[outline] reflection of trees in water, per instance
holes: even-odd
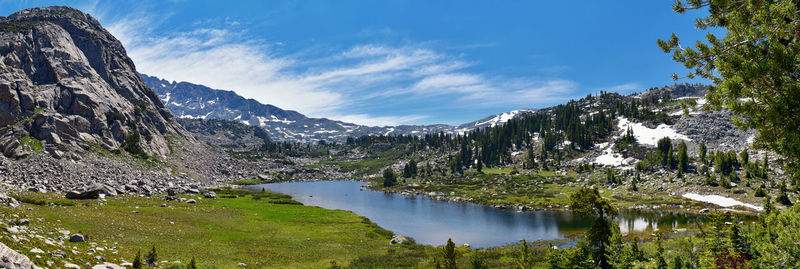
[[[699,221],[700,216],[691,214],[675,212],[663,211],[635,210],[626,210],[620,212],[617,223],[619,223],[622,231],[649,231],[657,228],[662,229],[673,229],[686,227]]]

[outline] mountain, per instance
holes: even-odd
[[[56,156],[86,151],[92,144],[108,150],[119,149],[127,139],[146,154],[163,156],[170,153],[166,136],[169,132],[182,137],[187,134],[174,119],[170,112],[160,101],[155,92],[145,85],[120,42],[101,26],[99,22],[89,15],[68,7],[29,8],[0,18],[0,60],[3,70],[0,75],[0,150],[7,157],[20,158],[40,150]]]
[[[474,129],[482,128],[493,127],[500,125],[516,117],[524,114],[531,113],[535,112],[537,110],[527,109],[521,109],[519,110],[515,110],[494,115],[475,121],[462,124],[458,126],[458,129],[468,131]]]
[[[358,137],[366,135],[420,135],[443,132],[452,134],[467,132],[471,130],[500,124],[527,110],[519,110],[492,116],[483,120],[456,126],[441,124],[420,126],[416,125],[406,125],[377,127],[367,126],[322,118],[309,118],[295,111],[281,109],[275,106],[261,103],[253,99],[248,99],[241,96],[232,91],[213,89],[206,86],[187,82],[172,82],[152,76],[142,74],[145,83],[157,92],[162,101],[177,117],[197,119],[217,119],[237,121],[250,125],[263,127],[273,139],[280,141],[311,142],[322,140],[338,142],[345,142],[348,137]]]
[[[269,139],[263,131],[233,128],[225,132],[189,133],[177,120],[159,98],[158,94],[145,84],[122,45],[91,16],[69,7],[29,8],[0,18],[0,153],[0,185],[39,192],[58,191],[65,192],[98,190],[98,185],[106,193],[130,193],[153,194],[174,190],[181,192],[226,184],[234,180],[251,179],[274,170],[297,169],[283,161],[270,159],[244,160],[231,157],[224,149],[194,138],[215,138],[223,144],[253,146]],[[226,139],[227,135],[242,135],[241,139]]]
[[[200,140],[229,149],[251,149],[259,147],[266,143],[272,143],[268,133],[264,129],[257,126],[246,125],[239,122],[214,119],[202,120],[204,119],[198,119],[182,118],[177,120],[185,129],[199,138]]]

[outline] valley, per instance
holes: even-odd
[[[623,93],[601,90],[554,105],[511,110],[461,124],[371,126],[332,119],[311,117],[237,94],[238,89],[222,90],[186,81],[178,82],[140,73],[121,42],[92,15],[68,6],[23,9],[0,19],[0,161],[0,268],[457,268],[784,268],[799,264],[796,229],[800,226],[800,180],[795,169],[792,121],[761,127],[745,111],[763,104],[743,97],[720,101],[719,85],[680,83]]]

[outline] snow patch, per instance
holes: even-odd
[[[649,128],[640,123],[631,122],[627,118],[619,117],[618,127],[624,134],[630,126],[638,143],[656,146],[658,140],[664,137],[668,137],[671,139],[679,139],[688,141],[692,141],[688,136],[679,133],[668,125],[664,124],[658,125],[655,129]]]
[[[595,160],[591,162],[593,163],[606,166],[616,167],[629,165],[636,160],[632,158],[624,158],[621,154],[613,152],[613,147],[609,146],[609,142],[603,142],[605,143],[596,144],[594,148],[604,148],[603,154],[595,158]]]
[[[493,118],[483,122],[476,122],[474,126],[476,127],[484,125],[489,125],[492,127],[494,127],[499,124],[502,124],[512,119],[518,115],[523,112],[528,112],[533,110],[525,109],[519,109],[521,110],[516,110],[499,114],[494,117]]]
[[[734,199],[718,195],[702,195],[694,193],[685,193],[682,197],[692,200],[708,203],[715,204],[726,208],[736,206],[742,206],[750,208],[758,211],[762,211],[764,207],[757,206],[750,204],[744,203]]]

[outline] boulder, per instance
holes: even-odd
[[[93,185],[81,191],[71,191],[67,192],[66,197],[68,199],[97,199],[101,197],[101,195],[110,196],[115,196],[118,194],[116,190],[108,185],[100,184],[93,184]]]
[[[205,198],[212,199],[217,199],[217,195],[216,193],[212,191],[208,191],[208,192],[203,193],[203,195]]]
[[[0,242],[0,268],[26,269],[36,269],[40,268],[33,263],[28,257],[19,253]]]
[[[96,266],[90,267],[93,269],[125,269],[125,267],[120,265],[115,264],[106,262],[103,262],[105,263],[94,265]]]
[[[410,241],[409,240],[406,236],[404,236],[399,234],[395,234],[390,241],[390,244],[403,244]]]
[[[0,204],[3,205],[8,206],[12,208],[16,208],[19,207],[19,202],[13,198],[3,193],[0,193]]]
[[[20,230],[18,228],[14,227],[6,227],[5,230],[7,233],[12,234],[19,234],[20,232]]]
[[[50,254],[52,257],[57,258],[63,259],[66,258],[67,254],[67,253],[61,250],[54,250],[56,251],[52,251]],[[66,265],[65,266],[66,268]]]
[[[192,204],[196,204],[197,203],[195,199],[189,199],[185,201],[187,202],[186,203]]]
[[[81,234],[73,234],[69,239],[70,242],[82,242],[86,241],[84,236]]]

